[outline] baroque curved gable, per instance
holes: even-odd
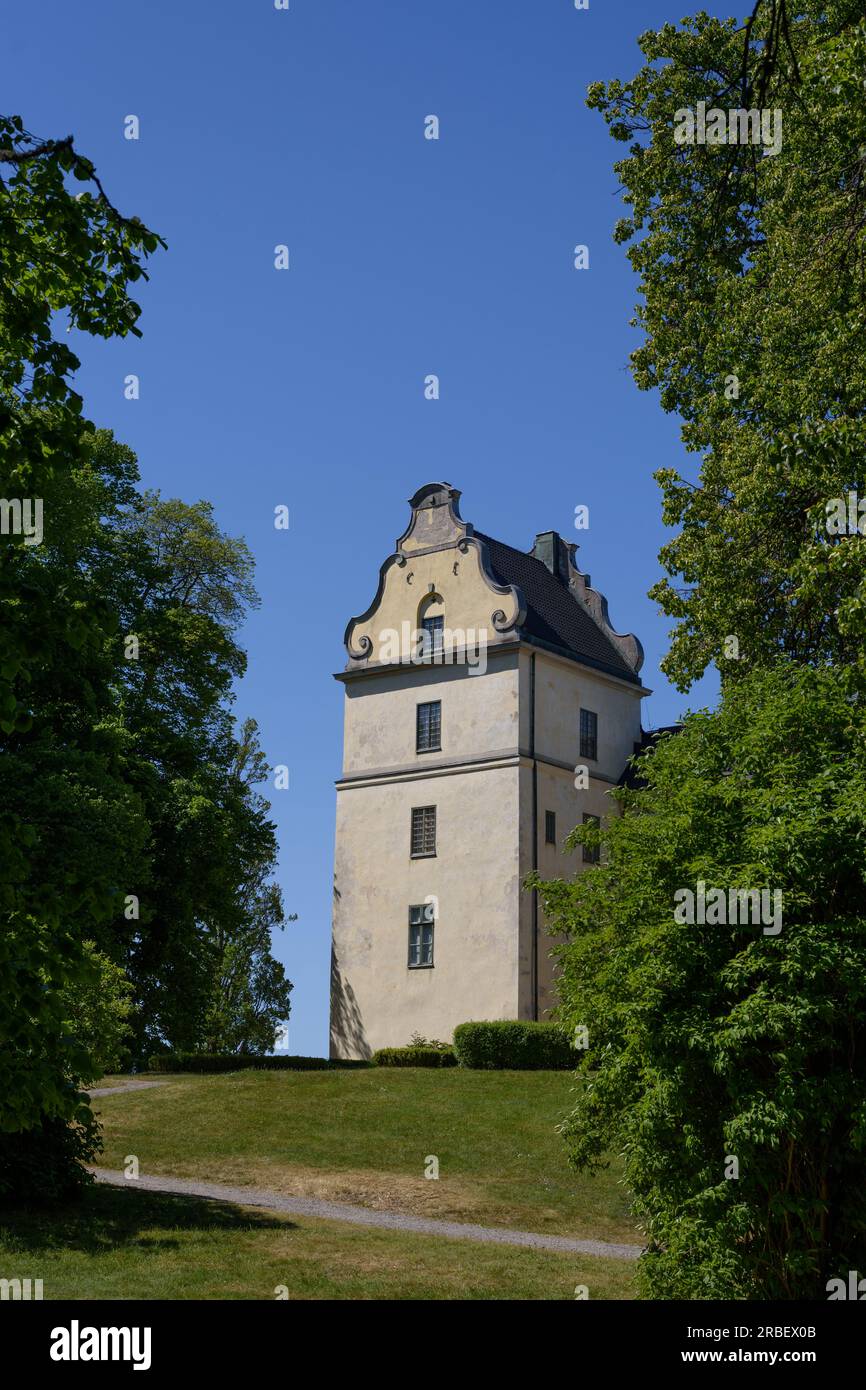
[[[370,606],[346,625],[347,670],[388,664],[409,659],[401,653],[410,650],[430,604],[443,619],[446,650],[459,651],[462,642],[489,645],[517,639],[548,648],[635,684],[645,656],[636,635],[618,633],[611,624],[606,597],[592,586],[590,578],[575,563],[576,546],[552,531],[539,533],[531,552],[521,551],[482,533],[460,516],[460,492],[447,482],[428,482],[411,497],[409,524],[380,568],[377,591]]]
[[[499,583],[491,569],[487,545],[459,515],[459,491],[446,482],[430,482],[421,487],[408,502],[412,510],[406,531],[396,540],[396,548],[380,568],[377,591],[369,608],[348,623],[344,637],[349,666],[385,664],[380,649],[390,649],[394,631],[401,632],[407,622],[413,631],[423,599],[434,592],[441,598],[448,630],[455,633],[473,632],[474,639],[490,644],[514,635],[524,620],[526,604],[518,585]]]

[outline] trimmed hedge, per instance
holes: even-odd
[[[511,1069],[568,1070],[576,1067],[576,1058],[567,1035],[554,1023],[526,1021],[497,1020],[461,1023],[454,1030],[454,1051],[461,1066],[474,1069]]]
[[[373,1053],[373,1064],[385,1067],[451,1067],[457,1065],[457,1059],[452,1048],[435,1048],[409,1045],[411,1046],[383,1048]]]
[[[231,1054],[160,1053],[150,1057],[148,1061],[148,1071],[160,1073],[189,1072],[204,1073],[225,1073],[243,1070],[279,1070],[301,1071],[368,1068],[373,1064],[368,1061],[327,1059],[316,1057]]]

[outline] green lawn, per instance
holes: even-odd
[[[639,1244],[616,1166],[594,1178],[579,1176],[569,1171],[556,1125],[569,1110],[574,1080],[568,1073],[380,1069],[352,1072],[244,1072],[220,1076],[170,1076],[160,1088],[94,1099],[105,1129],[104,1167],[121,1168],[127,1155],[137,1155],[141,1172],[255,1186],[437,1217]],[[425,1161],[430,1154],[439,1158],[439,1180],[425,1179]]]
[[[625,1262],[471,1243],[285,1216],[232,1205],[144,1192],[131,1187],[122,1189],[95,1187],[65,1212],[0,1211],[0,1260],[4,1277],[43,1278],[45,1299],[274,1299],[277,1286],[285,1286],[291,1299],[414,1300],[573,1299],[577,1285],[586,1285],[591,1299],[633,1298],[634,1265]]]
[[[355,1072],[244,1072],[221,1076],[170,1075],[158,1088],[94,1098],[104,1129],[103,1166],[119,1169],[134,1154],[142,1172],[260,1187],[422,1215],[639,1244],[615,1164],[594,1180],[570,1173],[556,1126],[571,1107],[573,1080],[567,1073],[375,1070]],[[569,1299],[581,1285],[594,1300],[635,1298],[635,1266],[630,1262],[454,1240],[276,1213],[232,1203],[146,1192],[131,1182],[122,1188],[93,1187],[63,1211],[0,1210],[0,1266],[5,1277],[42,1278],[46,1298],[274,1299],[277,1286],[285,1286],[291,1299]],[[438,1158],[439,1180],[423,1176],[430,1156]],[[122,1077],[105,1077],[104,1086],[123,1084]]]

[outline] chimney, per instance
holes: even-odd
[[[568,547],[556,531],[546,531],[537,535],[531,554],[545,565],[557,580],[567,587],[569,581],[569,556]]]

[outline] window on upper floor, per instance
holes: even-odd
[[[433,967],[433,940],[434,934],[433,907],[431,903],[409,906],[408,968]]]
[[[423,618],[421,625],[423,636],[423,655],[427,656],[441,654],[443,650],[444,632],[444,616],[431,615]]]
[[[419,703],[416,709],[416,752],[435,751],[441,750],[441,701]]]
[[[580,756],[593,760],[597,760],[598,739],[597,740],[598,722],[597,714],[591,710],[580,709]]]
[[[436,856],[436,806],[412,807],[411,820],[410,853],[413,858]]]
[[[434,659],[441,656],[444,649],[444,603],[441,595],[432,589],[420,600],[417,612],[418,643],[420,654],[423,658]]]
[[[549,810],[545,812],[545,844],[556,844],[556,813]]]
[[[582,855],[583,863],[588,864],[598,864],[600,861],[600,850],[598,846],[593,846],[583,845],[582,850]],[[591,824],[597,827],[601,824],[600,817],[589,813],[583,813],[583,825]]]

